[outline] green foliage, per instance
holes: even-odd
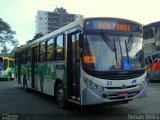
[[[5,51],[9,49],[7,46],[8,43],[10,46],[14,46],[18,45],[18,41],[15,39],[14,38],[14,34],[15,36],[16,32],[11,30],[11,28],[9,24],[5,22],[0,18],[0,50],[1,52]]]
[[[41,33],[37,33],[39,34],[36,34],[32,40],[35,40],[39,38],[45,36]]]
[[[28,40],[27,43],[29,43],[39,38],[45,36],[41,33],[37,33],[33,38],[32,40]]]
[[[6,54],[7,53],[9,52],[9,49],[5,46],[3,46],[1,52]]]
[[[2,32],[2,30],[5,31],[10,32],[11,30],[10,25],[9,27],[8,23],[4,22],[0,17],[0,32]]]

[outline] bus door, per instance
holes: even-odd
[[[80,103],[80,62],[79,45],[79,32],[73,32],[75,33],[68,34],[67,37],[67,72],[68,88],[68,96],[69,100],[72,100],[77,102]]]
[[[37,61],[37,56],[38,46],[34,46],[33,48],[32,46],[32,58],[31,71],[31,76],[32,84],[32,88],[33,88],[37,89],[38,85],[37,87],[36,77],[36,73]]]

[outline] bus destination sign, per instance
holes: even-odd
[[[87,20],[85,24],[85,29],[88,30],[94,30],[92,29],[99,30],[112,30],[116,31],[131,32],[141,32],[142,34],[142,28],[140,24],[138,24],[131,22],[127,20],[115,19],[90,19],[92,20]]]
[[[124,24],[120,23],[122,24],[111,22],[100,22],[102,21],[98,22],[97,26],[98,24],[97,28],[100,29],[106,29],[111,30],[124,31],[130,32],[131,28],[131,26],[127,24]]]

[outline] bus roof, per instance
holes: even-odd
[[[84,28],[84,25],[85,21],[95,19],[113,19],[117,20],[116,19],[128,21],[133,23],[138,24],[142,26],[143,25],[139,23],[131,20],[121,18],[107,17],[93,17],[91,18],[83,18],[79,20],[71,22],[71,23],[60,28],[44,36],[33,41],[29,43],[25,43],[27,44],[21,46],[18,48],[17,49],[15,52],[19,52],[25,48],[26,48],[40,42],[41,41],[45,40],[55,35],[62,33],[62,31],[66,31],[71,29],[77,26],[81,26],[79,27]]]
[[[151,28],[152,30],[153,26],[155,28],[160,28],[160,21],[156,21],[158,22],[154,22],[146,25],[144,25],[143,29],[144,27],[144,31],[146,29],[150,29]]]
[[[142,24],[138,22],[128,19],[123,18],[109,17],[94,17],[92,18],[83,18],[84,20],[95,19],[110,19],[121,20],[128,21],[133,23],[138,24],[142,26]]]

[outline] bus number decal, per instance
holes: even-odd
[[[106,83],[107,86],[112,86],[112,81],[107,81],[107,85]]]
[[[95,63],[96,61],[96,57],[94,56],[84,56],[83,59],[84,63]]]

